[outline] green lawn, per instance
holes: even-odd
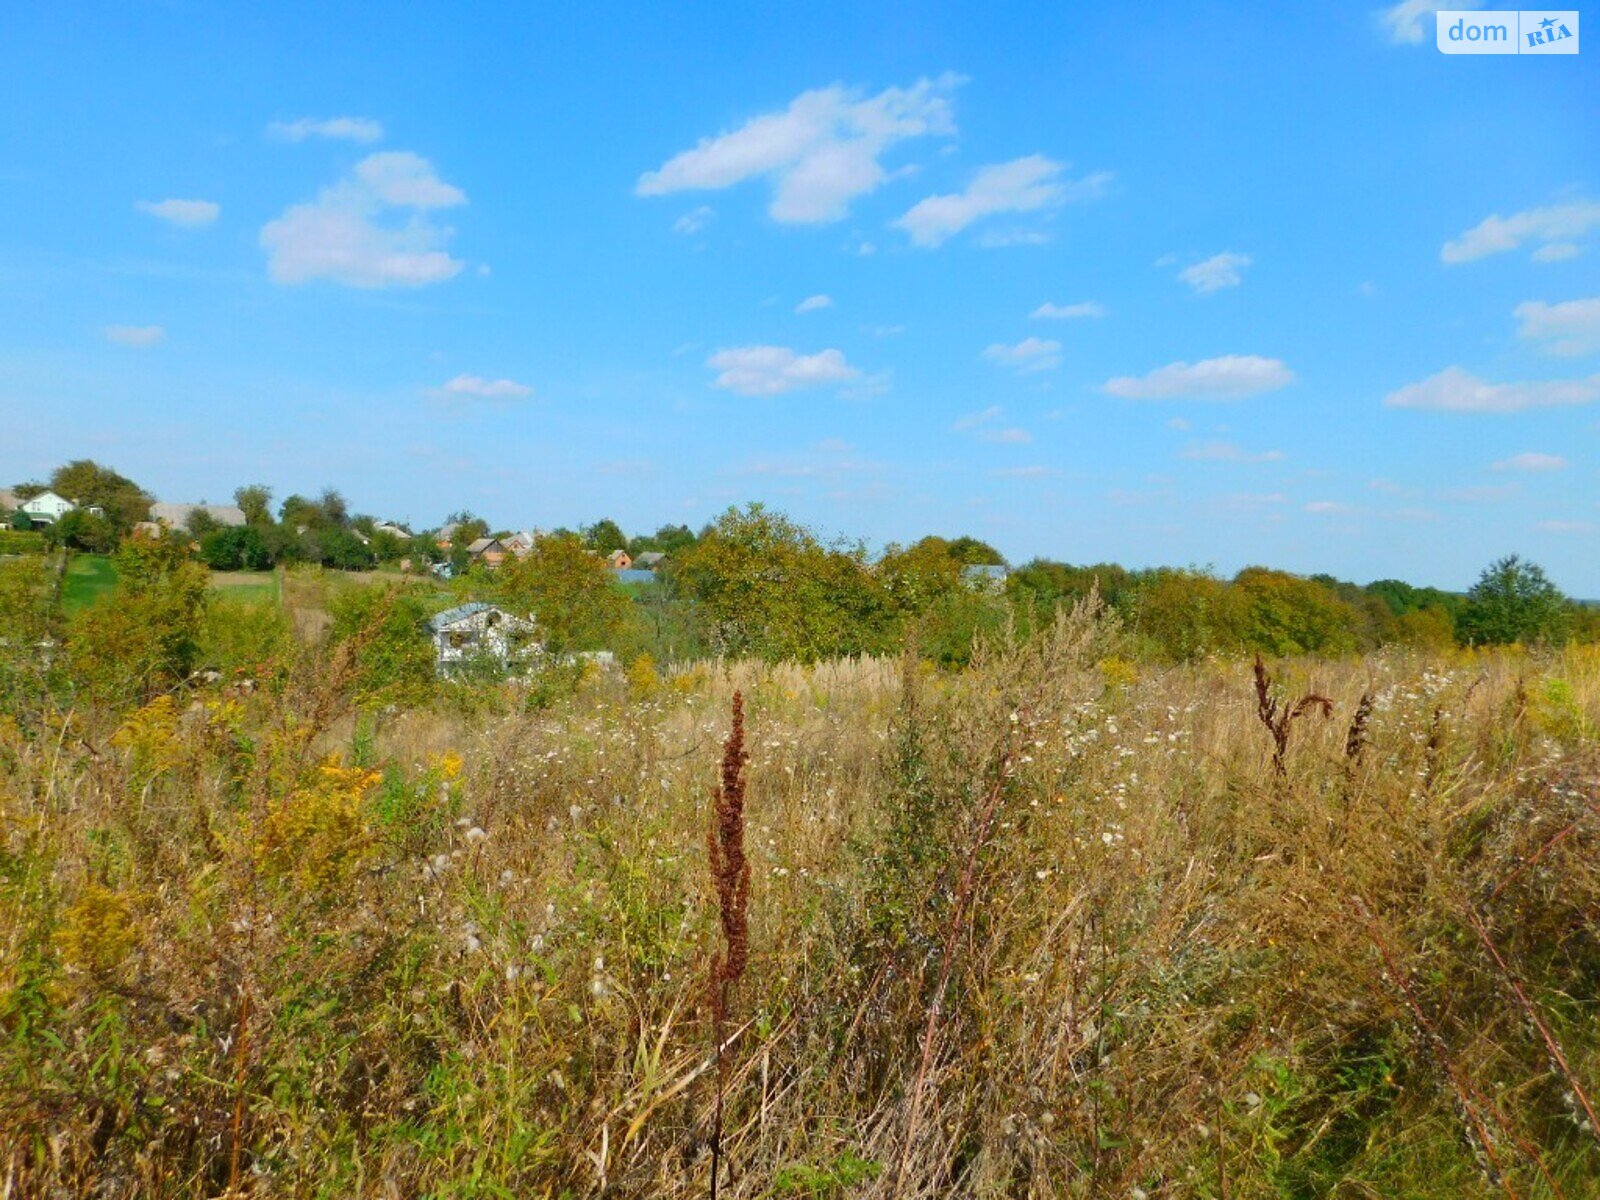
[[[268,605],[276,605],[279,601],[279,581],[277,572],[212,572],[210,581],[212,589],[221,595],[242,603]]]
[[[90,607],[112,591],[115,586],[117,577],[114,562],[108,555],[76,554],[69,559],[62,582],[62,601],[64,610],[70,615]]]
[[[62,601],[65,612],[71,616],[99,602],[114,589],[117,579],[115,561],[109,556],[79,553],[71,556],[62,583]],[[276,572],[212,572],[210,581],[212,589],[218,594],[244,604],[277,605],[279,598],[279,581]]]

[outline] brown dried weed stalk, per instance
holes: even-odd
[[[1273,737],[1274,749],[1272,763],[1275,773],[1282,777],[1286,772],[1285,760],[1292,727],[1295,720],[1310,712],[1320,710],[1325,718],[1333,717],[1333,705],[1330,699],[1315,693],[1307,693],[1291,705],[1281,704],[1272,691],[1272,681],[1261,658],[1258,654],[1253,664],[1258,718]]]
[[[733,694],[731,728],[724,746],[719,784],[713,791],[713,820],[707,836],[708,857],[713,884],[717,895],[724,946],[712,961],[708,990],[713,1029],[716,1082],[715,1110],[711,1140],[711,1198],[717,1197],[722,1144],[726,1071],[723,1056],[724,1031],[730,992],[746,968],[749,953],[747,908],[751,871],[744,849],[745,793],[744,767],[749,758],[745,749],[742,692]]]

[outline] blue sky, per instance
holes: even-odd
[[[9,484],[81,455],[112,464],[168,500],[221,500],[253,480],[287,493],[339,486],[357,510],[426,525],[463,506],[517,529],[615,518],[631,531],[707,520],[731,503],[762,499],[817,527],[883,544],[932,532],[988,538],[1012,559],[1272,566],[1465,587],[1492,556],[1520,550],[1575,594],[1600,596],[1600,91],[1594,49],[1574,57],[1446,57],[1434,49],[1431,5],[931,5],[685,6],[40,4],[13,7],[0,48],[0,380],[0,479]]]

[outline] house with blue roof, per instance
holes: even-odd
[[[472,664],[488,663],[503,669],[526,660],[540,651],[533,619],[517,616],[497,606],[481,601],[472,601],[444,611],[434,616],[428,624],[435,651],[436,668],[440,674],[447,674]]]

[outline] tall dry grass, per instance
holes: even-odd
[[[1600,1090],[1600,659],[1591,652],[1268,663],[1272,695],[1328,697],[1334,719],[1301,718],[1282,748],[1261,721],[1250,664],[1226,660],[1152,670],[1120,658],[1116,629],[1083,611],[1027,645],[992,648],[955,677],[908,659],[798,667],[711,663],[653,683],[603,676],[542,710],[510,690],[475,710],[353,714],[339,672],[309,653],[274,691],[203,690],[128,713],[29,712],[0,725],[0,1196],[704,1196],[710,1190],[713,1113],[721,1095],[725,1196],[1582,1197],[1600,1194],[1593,1102]],[[706,997],[723,927],[705,840],[734,692],[743,693],[748,961],[720,1038]]]

